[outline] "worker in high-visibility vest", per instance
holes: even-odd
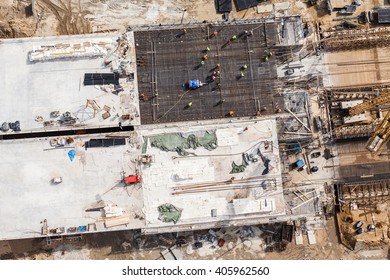
[[[222,100],[218,100],[220,101],[217,103],[222,104],[225,102],[225,99],[220,99]]]
[[[216,37],[218,33],[219,32],[215,31],[213,32],[213,36],[215,36]]]
[[[235,112],[233,111],[229,111],[229,116],[232,117],[233,116]]]
[[[205,51],[208,52],[211,50],[209,47],[206,47]]]
[[[244,77],[245,76],[243,72],[241,70],[240,75],[240,77]]]
[[[235,36],[234,34],[231,38],[231,40],[236,40],[237,38],[236,34]]]
[[[192,107],[193,103],[191,102],[190,101],[187,105],[188,107]]]
[[[208,55],[206,53],[202,58],[203,60],[207,60],[208,59]]]
[[[206,63],[203,61],[204,60],[200,61],[200,65],[204,65]]]

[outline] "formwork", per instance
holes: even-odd
[[[258,22],[256,23],[210,25],[206,24],[189,27],[164,28],[134,31],[137,61],[138,88],[140,96],[140,112],[142,124],[208,119],[221,118],[228,116],[229,111],[234,111],[234,117],[249,116],[272,114],[279,108],[283,110],[283,98],[274,90],[281,87],[277,79],[276,66],[277,51],[286,50],[286,46],[280,44],[281,33],[278,29],[281,22]],[[196,79],[208,84],[194,90],[189,90],[187,84],[190,79]],[[220,70],[220,75],[212,82],[212,72]],[[208,57],[201,66],[202,58],[207,52]],[[247,36],[245,32],[253,32],[252,36]],[[218,32],[217,36],[213,35],[214,30]],[[235,34],[238,39],[231,39]],[[247,64],[246,70],[242,67]],[[220,68],[215,67],[220,63]],[[266,62],[266,56],[270,56]],[[244,76],[240,77],[242,71]]]

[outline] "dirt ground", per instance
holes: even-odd
[[[222,20],[222,14],[217,13],[214,1],[204,0],[36,0],[32,6],[32,0],[2,0],[0,4],[0,38],[12,38],[38,36],[49,36],[79,34],[95,32],[108,32],[114,30],[125,31],[128,25],[151,24],[172,24]],[[309,6],[301,1],[289,0],[273,0],[269,3],[289,2],[288,10],[277,11],[278,15],[302,15],[304,21],[313,23],[320,22],[325,29],[337,24],[331,20],[335,15],[329,16],[324,3],[314,6]],[[246,19],[269,15],[261,14],[261,8],[254,7],[237,13],[233,4],[233,11],[229,14],[229,19]],[[361,11],[366,10],[383,3],[383,0],[366,1],[357,9]]]
[[[114,260],[135,260],[140,259],[153,260],[161,259],[160,252],[174,244],[175,239],[172,235],[150,236],[141,236],[139,232],[133,231],[119,232],[85,235],[82,240],[54,241],[48,246],[45,239],[6,241],[0,242],[0,259],[48,260],[72,260],[76,259],[103,260],[107,259]],[[274,251],[270,253],[265,251],[265,241],[259,237],[258,229],[254,227],[255,237],[240,238],[237,228],[227,229],[223,232],[226,242],[223,248],[204,241],[201,249],[194,249],[190,246],[185,246],[177,249],[175,254],[181,259],[219,259],[226,260],[230,259],[245,260],[255,259],[278,260],[323,260],[328,259],[332,260],[351,259],[386,259],[385,250],[379,255],[363,257],[356,252],[349,250],[338,242],[334,220],[330,219],[326,223],[324,228],[316,230],[316,236],[317,244],[308,245],[307,235],[303,235],[303,245],[296,245],[294,240],[288,244],[285,251],[279,252]],[[217,236],[221,233],[217,231]]]
[[[0,3],[0,38],[8,38],[29,37],[34,36],[36,29],[36,21],[32,15],[32,11],[27,8],[30,4],[31,0],[2,0]]]

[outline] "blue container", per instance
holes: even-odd
[[[86,226],[79,226],[78,229],[79,232],[86,232],[87,228]]]
[[[189,80],[189,89],[196,89],[200,87],[200,81],[198,80]]]
[[[297,162],[295,163],[297,167],[301,167],[305,165],[305,162],[302,160],[297,160],[299,161],[295,161]]]

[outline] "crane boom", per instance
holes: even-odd
[[[368,141],[366,145],[366,149],[367,149],[372,153],[374,154],[378,154],[382,147],[389,141],[390,137],[390,110],[386,115],[383,120],[377,128],[372,136]]]
[[[385,104],[390,102],[390,90],[386,90],[386,91],[379,95],[373,99],[372,100],[368,100],[349,109],[349,114],[351,115],[355,115],[360,114],[375,107],[377,105]]]

